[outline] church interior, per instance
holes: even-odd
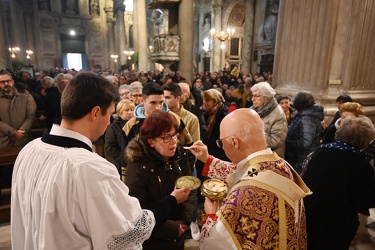
[[[364,107],[365,113],[375,123],[375,64],[371,63],[375,57],[373,42],[375,38],[375,0],[328,0],[322,1],[300,0],[119,0],[0,0],[0,69],[26,70],[33,76],[39,71],[62,68],[69,69],[119,72],[130,71],[147,72],[157,70],[164,72],[178,71],[191,82],[199,72],[216,72],[237,67],[243,74],[265,72],[272,74],[272,86],[277,93],[292,96],[299,91],[308,91],[313,94],[317,103],[324,107],[325,122],[329,124],[337,110],[335,99],[340,95],[349,95]],[[375,249],[375,219],[375,213],[368,216],[361,215],[361,225],[351,249]],[[8,206],[0,210],[0,249],[10,249],[10,240]],[[10,198],[3,190],[0,205]],[[185,249],[199,249],[194,242]]]

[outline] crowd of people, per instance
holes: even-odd
[[[272,85],[272,74],[268,72],[244,75],[239,69],[233,68],[214,73],[200,72],[190,83],[179,71],[163,74],[157,70],[148,72],[80,72],[51,69],[39,72],[34,79],[25,71],[14,73],[3,70],[0,74],[0,148],[24,145],[29,141],[27,135],[36,110],[44,110],[37,119],[44,122],[49,132],[27,144],[21,152],[14,167],[12,182],[12,236],[18,248],[58,246],[74,242],[74,249],[90,248],[137,249],[184,249],[184,239],[190,236],[200,241],[200,249],[348,249],[359,225],[358,212],[367,213],[369,208],[375,207],[374,143],[375,126],[365,115],[362,105],[345,95],[337,97],[338,112],[330,125],[324,125],[324,110],[307,90],[298,92],[293,96],[278,95]],[[175,189],[176,180],[182,176],[197,176],[202,182],[210,178],[222,180],[228,185],[228,196],[222,201],[206,199],[199,190]],[[99,137],[104,140],[105,159],[91,152]],[[198,224],[199,210],[207,213],[203,224]],[[17,107],[10,105],[16,101]]]

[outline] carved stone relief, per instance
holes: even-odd
[[[54,36],[54,31],[52,30],[44,30],[41,32],[42,44],[43,52],[46,53],[55,53],[56,49],[56,47],[55,49],[56,44]]]

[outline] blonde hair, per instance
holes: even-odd
[[[128,100],[122,100],[117,104],[116,109],[116,113],[120,116],[121,116],[124,110],[129,109],[133,109],[134,111],[135,105],[132,101]]]
[[[364,110],[361,104],[360,104],[356,102],[345,102],[347,103],[343,103],[340,109],[340,112],[350,112],[354,113],[356,117],[361,116],[359,115],[364,115]]]

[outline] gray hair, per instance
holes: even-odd
[[[375,126],[369,118],[364,116],[354,117],[347,118],[342,120],[340,125],[336,132],[335,137],[336,141],[339,140],[357,148],[361,149],[361,150],[367,147],[371,141],[375,139]]]
[[[133,86],[131,86],[130,93],[132,94],[137,91],[141,91],[142,89],[142,87],[135,85]]]
[[[268,99],[272,99],[275,96],[276,92],[271,86],[268,82],[260,82],[256,84],[251,88],[252,93],[253,91],[259,90],[261,95],[268,98]]]
[[[247,77],[245,80],[245,82],[253,83],[252,82],[253,79],[251,77]]]
[[[45,76],[41,81],[41,83],[42,85],[47,87],[48,88],[53,87],[57,87],[56,83],[55,83],[54,79],[48,76]]]
[[[133,87],[134,86],[138,86],[142,88],[143,86],[143,84],[142,83],[138,81],[135,81],[133,82],[129,85]]]
[[[130,93],[131,89],[131,86],[129,85],[124,84],[120,85],[120,86],[118,90],[118,91],[121,95],[121,90],[124,89],[130,90],[129,91]]]

